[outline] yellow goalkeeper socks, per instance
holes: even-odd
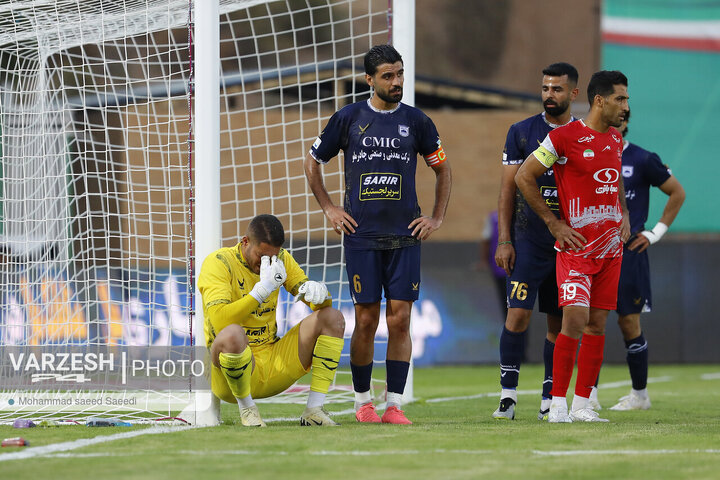
[[[219,361],[222,372],[232,393],[237,399],[241,407],[248,407],[254,405],[251,395],[252,354],[249,346],[241,353],[225,353],[223,352],[219,354]]]
[[[317,340],[313,353],[312,363],[311,394],[314,392],[322,395],[322,400],[324,400],[324,396],[328,391],[331,384],[335,376],[344,343],[344,338],[331,337],[324,335],[320,335]]]

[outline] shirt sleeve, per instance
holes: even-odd
[[[203,305],[206,309],[214,305],[230,303],[232,298],[231,281],[232,276],[229,265],[224,260],[221,253],[216,252],[211,255],[203,262],[200,273],[198,277],[198,289],[202,297]]]
[[[548,134],[540,145],[532,154],[547,168],[551,168],[556,163],[565,163],[564,159],[560,157],[554,144],[550,134]]]
[[[198,280],[198,288],[202,297],[205,321],[209,323],[215,335],[227,326],[234,323],[246,326],[254,326],[257,322],[252,322],[251,313],[258,307],[258,303],[251,295],[246,295],[238,300],[232,301],[232,275],[229,264],[220,252],[216,252],[207,258],[203,263]]]
[[[313,144],[309,152],[317,162],[324,164],[329,162],[333,157],[337,156],[340,150],[346,146],[348,120],[344,110],[342,109],[333,114],[323,130]]]
[[[650,152],[647,158],[645,175],[647,182],[651,185],[656,187],[662,185],[672,174],[668,166],[663,164],[659,156],[654,153]]]
[[[286,250],[282,249],[277,257],[283,261],[287,275],[284,287],[292,296],[296,295],[300,286],[304,283],[308,281],[308,277],[291,254]]]
[[[427,115],[423,114],[420,129],[420,134],[418,150],[423,157],[427,165],[431,167],[438,165],[446,161],[446,155],[443,149],[439,134],[433,121]]]
[[[523,153],[520,148],[521,141],[519,141],[522,134],[521,133],[518,124],[513,124],[508,131],[504,148],[502,161],[503,165],[518,165],[524,163]]]
[[[287,275],[284,285],[285,289],[293,296],[297,295],[300,286],[309,280],[305,273],[291,254],[284,249],[280,252],[279,257],[284,263]],[[330,306],[332,302],[332,298],[328,298],[325,302],[317,305],[313,304],[308,304],[313,311],[326,306]]]

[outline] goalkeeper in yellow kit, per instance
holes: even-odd
[[[263,214],[252,219],[246,234],[236,246],[217,250],[205,259],[198,280],[198,287],[202,296],[205,321],[205,333],[212,360],[211,387],[214,394],[225,401],[239,404],[242,426],[265,426],[253,399],[270,397],[283,391],[312,369],[312,377],[307,406],[300,419],[301,425],[337,426],[322,406],[335,374],[343,346],[344,320],[342,313],[331,307],[331,299],[324,283],[310,281],[291,254],[282,248],[284,241],[284,228],[275,216]],[[281,338],[277,336],[276,309],[280,285],[308,305],[314,311]]]

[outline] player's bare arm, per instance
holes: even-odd
[[[341,207],[334,205],[324,185],[321,166],[310,153],[305,158],[304,167],[305,173],[310,187],[315,197],[322,209],[326,217],[336,233],[339,234],[343,232],[347,234],[354,233],[358,223]]]
[[[664,208],[663,213],[658,223],[663,225],[668,228],[675,219],[685,199],[685,193],[684,189],[678,180],[673,175],[664,182],[658,188],[669,197]],[[650,235],[646,236],[647,235],[637,235],[627,248],[641,252],[645,250],[651,245]]]
[[[537,184],[537,179],[548,169],[532,154],[530,154],[518,171],[515,177],[516,185],[523,195],[528,204],[546,224],[550,232],[557,241],[561,249],[571,249],[575,251],[582,249],[587,241],[583,235],[573,229],[563,220],[556,218],[543,199]]]
[[[431,234],[441,226],[448,206],[452,182],[452,176],[449,162],[446,160],[441,163],[431,167],[434,171],[436,175],[435,202],[432,217],[424,216],[419,217],[413,220],[407,228],[412,230],[411,234],[421,240],[425,240],[429,238]]]
[[[674,221],[680,209],[684,202],[686,194],[684,189],[678,180],[673,176],[671,176],[663,183],[658,188],[669,197],[664,208],[663,213],[659,221],[663,223],[669,227]]]
[[[514,247],[511,242],[511,227],[516,189],[515,177],[521,165],[503,165],[500,190],[498,201],[498,243],[495,255],[495,261],[498,267],[503,268],[507,275],[511,275],[514,266],[516,255]]]

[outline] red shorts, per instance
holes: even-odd
[[[573,306],[590,307],[607,310],[615,310],[617,305],[618,285],[622,261],[622,256],[610,258],[586,258],[575,256],[565,252],[558,252],[556,258],[556,275],[558,286],[559,306]]]

